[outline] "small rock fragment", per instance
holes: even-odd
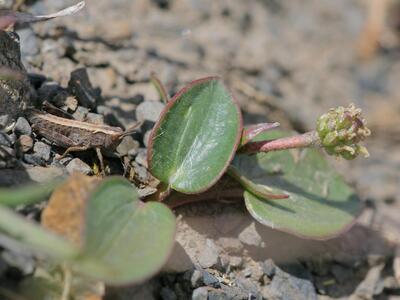
[[[202,276],[203,283],[208,286],[217,287],[221,286],[220,285],[220,283],[218,279],[214,276],[208,272],[207,271],[203,271]]]
[[[198,257],[199,263],[203,268],[209,268],[214,266],[218,264],[218,258],[219,252],[217,247],[211,239],[206,239],[206,244]]]
[[[202,272],[196,269],[195,269],[192,274],[190,279],[191,285],[192,287],[196,288],[200,286],[203,282],[203,276]]]
[[[29,135],[29,137],[32,133],[32,130],[30,125],[27,120],[23,117],[19,117],[17,120],[17,121],[14,128],[14,133],[17,135]]]
[[[17,145],[18,149],[22,152],[25,153],[32,149],[33,145],[33,139],[28,135],[22,135],[18,138]]]
[[[206,287],[200,287],[196,289],[193,292],[192,296],[192,300],[208,300],[208,288]]]
[[[36,154],[24,154],[23,159],[26,163],[37,166],[45,166],[46,162],[40,157],[35,155]]]
[[[147,168],[147,150],[144,148],[140,148],[136,156],[135,161],[139,164]]]
[[[262,239],[260,235],[258,233],[255,227],[255,222],[253,222],[243,230],[239,235],[239,240],[243,243],[252,246],[262,246]]]
[[[275,275],[275,271],[276,267],[275,264],[272,259],[266,259],[262,265],[262,269],[265,275],[266,275],[270,278],[271,278]]]
[[[83,121],[85,120],[87,115],[89,112],[89,111],[86,107],[78,106],[75,112],[72,114],[74,118],[75,119],[79,121]]]
[[[9,125],[10,117],[8,114],[3,114],[1,115],[0,116],[0,129],[3,129]]]
[[[354,293],[350,298],[349,296],[349,300],[357,300],[372,299],[374,298],[376,289],[379,281],[380,281],[381,277],[381,273],[385,265],[383,262],[382,264],[372,267],[368,272],[365,278],[357,287]]]
[[[243,262],[243,261],[242,257],[236,256],[232,256],[231,258],[230,256],[230,260],[229,262],[232,267],[237,268],[241,267]]]
[[[177,297],[174,291],[171,289],[167,287],[163,287],[160,292],[161,299],[166,300],[176,300],[177,298]]]
[[[78,158],[74,158],[74,159],[70,161],[66,167],[67,170],[69,174],[71,174],[75,172],[78,172],[88,175],[92,173],[92,170],[89,165],[88,165]]]
[[[121,156],[125,156],[129,154],[130,155],[134,156],[136,155],[140,145],[138,141],[136,141],[133,137],[129,136],[125,136],[117,147],[116,149],[117,153]]]
[[[0,145],[4,146],[11,147],[12,145],[11,141],[8,135],[3,132],[0,132]]]
[[[139,121],[143,121],[147,120],[148,121],[155,122],[158,120],[159,116],[164,108],[164,104],[158,101],[145,101],[138,105],[136,109],[136,119]]]
[[[81,68],[72,72],[70,80],[68,84],[68,88],[71,94],[75,95],[80,105],[93,109],[96,109],[97,100],[99,96],[96,91],[92,86],[89,79],[87,71],[85,68]]]
[[[48,161],[50,159],[51,153],[51,147],[48,145],[42,142],[36,142],[34,145],[33,150],[36,156],[44,160],[44,161]]]
[[[102,125],[104,124],[104,116],[99,114],[89,112],[86,116],[86,121],[93,124]]]

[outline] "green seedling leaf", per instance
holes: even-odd
[[[0,188],[0,204],[6,206],[15,207],[19,205],[26,205],[35,203],[44,200],[56,187],[60,182],[60,180],[58,180],[43,184],[34,184],[27,186],[15,188]]]
[[[103,280],[109,284],[126,284],[144,280],[157,272],[167,260],[173,248],[176,223],[173,213],[163,204],[154,202],[144,203],[139,200],[137,192],[128,181],[122,178],[111,178],[102,182],[96,189],[90,198],[87,209],[85,235],[85,246],[84,255],[76,265],[79,270],[93,278]]]
[[[81,250],[78,258],[69,262],[71,269],[96,280],[100,280],[110,284],[126,284],[140,281],[152,275],[158,271],[167,259],[174,243],[175,225],[175,219],[173,213],[163,204],[154,202],[144,203],[140,201],[136,190],[130,182],[121,177],[112,177],[104,180],[75,173],[68,181],[57,189],[51,197],[48,205],[42,214],[42,225],[64,237]]]
[[[236,156],[232,164],[237,171],[245,178],[257,184],[269,187],[274,194],[288,194],[290,199],[280,200],[273,200],[254,195],[249,191],[245,191],[244,195],[246,207],[254,218],[261,223],[270,227],[297,235],[301,237],[321,240],[335,237],[350,227],[354,222],[356,217],[360,212],[361,207],[359,199],[355,193],[329,165],[319,151],[315,149],[306,149],[302,150],[289,150],[251,155],[240,154]],[[265,140],[277,138],[288,135],[281,132],[271,132],[258,135],[256,140]]]
[[[149,168],[152,174],[161,181],[177,191],[188,194],[199,193],[208,189],[222,176],[233,157],[240,141],[242,129],[242,122],[240,110],[234,102],[230,93],[217,77],[209,77],[192,82],[175,95],[168,103],[159,120],[152,131],[148,150]]]

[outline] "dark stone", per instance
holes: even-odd
[[[72,72],[70,80],[68,84],[68,88],[71,94],[73,94],[77,99],[80,105],[87,107],[91,109],[95,109],[99,96],[97,92],[93,87],[91,83],[86,69],[85,68],[81,68]]]
[[[44,160],[45,161],[49,161],[51,154],[51,147],[48,145],[42,142],[36,142],[33,147],[34,155]]]
[[[262,269],[265,275],[266,275],[270,278],[271,278],[275,275],[275,271],[276,267],[272,259],[267,259],[262,265]]]
[[[166,300],[176,300],[177,298],[177,297],[174,291],[171,289],[167,287],[163,287],[160,292],[161,299]]]
[[[43,159],[39,157],[34,154],[24,154],[23,159],[26,163],[33,165],[44,166],[46,165],[46,163]]]
[[[219,287],[220,285],[220,283],[218,279],[214,276],[208,272],[207,271],[203,271],[202,276],[203,281],[205,285],[215,287]]]
[[[12,145],[11,141],[8,135],[3,132],[0,132],[0,145],[4,146],[11,147]]]
[[[31,105],[31,101],[34,91],[31,86],[24,67],[21,61],[20,46],[18,35],[12,32],[0,31],[0,65],[8,71],[16,73],[11,73],[11,79],[9,78],[0,79],[0,115],[9,115],[9,118],[8,122],[12,122],[19,115],[20,115],[25,108]]]
[[[196,289],[193,292],[192,296],[192,300],[208,300],[208,288],[206,287],[200,287]]]
[[[30,125],[26,119],[22,117],[19,117],[15,125],[14,130],[13,130],[16,135],[29,135],[29,137],[32,133],[32,130]]]
[[[78,120],[79,121],[85,121],[86,117],[89,112],[89,108],[88,110],[87,108],[82,106],[78,106],[76,110],[73,114],[74,119]]]

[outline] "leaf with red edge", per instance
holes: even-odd
[[[153,130],[150,139],[148,150],[149,168],[152,174],[162,182],[168,185],[173,189],[186,194],[199,193],[208,189],[224,174],[236,151],[241,138],[242,128],[242,119],[240,109],[234,101],[230,93],[218,77],[208,77],[191,83],[180,91],[174,98],[170,100]]]

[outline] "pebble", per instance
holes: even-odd
[[[207,271],[203,271],[202,274],[202,279],[205,285],[214,287],[216,288],[220,286],[220,282],[219,282],[218,278],[217,278],[208,272]]]
[[[48,161],[50,159],[51,153],[51,147],[48,145],[42,142],[35,142],[34,146],[33,147],[34,155],[44,160],[44,161]]]
[[[99,97],[96,91],[92,86],[89,79],[87,71],[84,67],[79,69],[75,70],[71,73],[71,77],[68,86],[70,93],[74,95],[78,101],[80,105],[93,109],[97,108],[96,107],[97,100]]]
[[[12,145],[11,141],[8,135],[3,132],[0,132],[0,145],[4,146],[11,147]]]
[[[24,153],[28,152],[33,146],[33,139],[28,135],[21,135],[18,139],[17,143],[18,145],[19,150]]]
[[[229,262],[232,267],[237,268],[241,267],[243,263],[243,261],[242,257],[236,256],[232,256],[231,258],[230,256],[230,260]]]
[[[176,300],[177,298],[177,297],[174,291],[171,289],[167,287],[163,287],[160,292],[161,299],[166,300]]]
[[[14,128],[14,133],[17,135],[29,135],[29,137],[32,133],[32,130],[30,125],[27,120],[23,117],[19,117],[17,120],[17,121]]]
[[[255,227],[255,223],[253,222],[243,230],[239,235],[239,240],[243,243],[252,246],[257,246],[255,247],[261,246],[263,245],[261,236],[258,233]]]
[[[74,118],[75,119],[79,121],[83,121],[85,120],[88,113],[89,113],[89,109],[86,109],[88,108],[82,106],[78,106],[75,112],[72,114]]]
[[[198,287],[200,288],[195,289],[192,294],[192,300],[208,300],[208,288],[206,287]]]
[[[209,268],[214,266],[218,264],[219,252],[217,247],[211,239],[207,239],[205,245],[198,258],[200,266],[204,268]]]
[[[117,147],[116,149],[117,153],[121,156],[125,156],[129,154],[131,156],[135,156],[138,152],[138,150],[140,146],[139,142],[135,140],[132,136],[125,136]]]
[[[203,276],[202,272],[196,269],[195,269],[192,274],[190,278],[190,280],[191,286],[195,288],[200,286],[203,282]]]
[[[45,166],[46,164],[46,162],[40,157],[34,154],[24,154],[23,159],[26,163],[37,166]]]
[[[143,148],[139,148],[141,149],[138,149],[138,152],[135,159],[135,162],[139,163],[138,164],[147,168],[147,149]]]
[[[378,265],[375,266],[370,269],[367,274],[363,281],[359,284],[354,293],[350,298],[349,296],[349,300],[354,300],[371,299],[375,296],[375,292],[379,282],[381,279],[381,273],[385,265],[383,262],[382,264]]]
[[[138,105],[136,109],[136,119],[139,121],[143,121],[148,120],[146,121],[156,122],[164,108],[165,104],[162,103],[158,101],[145,101]]]
[[[10,118],[9,115],[5,114],[3,115],[1,115],[0,118],[0,129],[3,129],[9,125]]]
[[[65,108],[70,111],[75,112],[78,106],[78,102],[76,98],[72,96],[69,96],[65,99],[64,104]]]
[[[34,31],[29,27],[27,27],[22,29],[18,30],[18,34],[20,39],[21,49],[21,54],[22,60],[23,60],[30,56],[34,56],[39,53],[38,39],[37,38]]]
[[[265,275],[266,275],[270,278],[272,278],[275,274],[276,267],[275,264],[272,259],[266,259],[262,265],[262,269]]]
[[[71,174],[75,172],[78,172],[88,175],[92,173],[92,170],[89,165],[88,165],[78,158],[74,158],[67,164],[66,168],[69,174]]]
[[[131,165],[133,168],[135,174],[135,178],[141,182],[146,182],[149,180],[150,176],[147,169],[144,167],[133,161],[132,160]]]
[[[86,116],[86,121],[90,123],[100,125],[104,125],[104,116],[99,114],[89,112]]]
[[[143,142],[146,148],[147,148],[149,144],[150,138],[152,131],[153,130],[149,130],[144,134],[143,141]]]

